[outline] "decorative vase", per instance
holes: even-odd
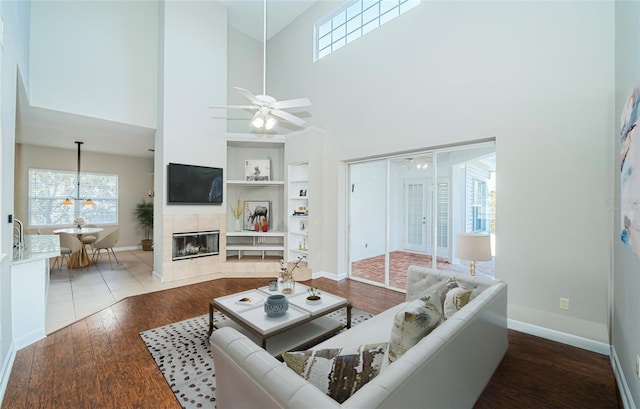
[[[236,232],[242,231],[241,230],[241,223],[240,218],[235,218],[234,224],[234,228]]]
[[[283,271],[282,278],[282,288],[281,292],[284,294],[292,294],[295,290],[295,281],[291,272],[284,273]]]
[[[268,317],[278,317],[284,315],[288,309],[288,300],[284,295],[280,294],[269,295],[264,304],[264,310]]]

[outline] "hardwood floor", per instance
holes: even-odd
[[[18,351],[1,408],[181,408],[139,336],[138,332],[207,313],[210,298],[265,285],[265,279],[222,279],[131,297],[54,333],[45,339]],[[617,408],[615,383],[608,357],[516,332],[509,331],[510,347],[502,363],[477,403],[475,408]],[[350,299],[354,307],[374,313],[378,313],[404,300],[404,294],[349,280],[337,282],[325,278],[305,283]]]

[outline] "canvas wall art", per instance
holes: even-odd
[[[624,107],[621,115],[620,152],[621,192],[621,240],[627,247],[631,249],[636,257],[640,258],[640,139],[640,129],[638,129],[639,89],[635,88],[631,93]]]
[[[244,230],[256,230],[255,224],[257,223],[259,230],[266,231],[269,229],[269,225],[270,209],[271,205],[270,201],[247,201],[247,203],[244,219]]]
[[[268,159],[264,160],[262,159],[252,159],[248,160],[245,160],[245,181],[270,181],[270,160]]]

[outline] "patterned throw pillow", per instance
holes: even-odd
[[[282,354],[284,361],[288,367],[335,400],[341,404],[354,393],[372,379],[379,374],[388,343],[379,343],[339,349],[325,349],[294,352],[286,352]]]
[[[466,290],[461,287],[457,287],[447,292],[444,302],[443,306],[444,320],[449,318],[468,303],[470,301],[472,290]]]
[[[435,291],[428,294],[424,297],[413,301],[395,315],[389,346],[389,361],[392,362],[396,360],[410,348],[417,344],[423,337],[427,335],[441,323],[443,317],[441,304],[439,294]]]
[[[456,312],[466,305],[471,299],[472,290],[466,290],[453,278],[449,278],[445,285],[441,291],[440,296],[444,320],[448,319]]]

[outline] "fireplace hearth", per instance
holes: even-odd
[[[173,244],[172,261],[201,257],[219,255],[219,230],[214,231],[175,233],[173,235]]]

